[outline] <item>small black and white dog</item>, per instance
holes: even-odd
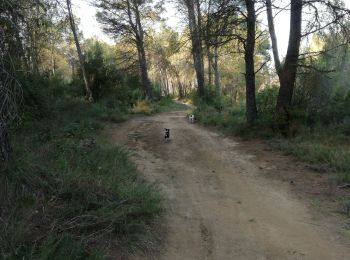
[[[195,118],[193,114],[191,114],[190,116],[189,114],[188,120],[189,118],[189,123],[194,123],[195,122]]]
[[[170,129],[165,128],[165,136],[164,137],[165,141],[171,140],[170,139]]]

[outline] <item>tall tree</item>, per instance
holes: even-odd
[[[255,0],[245,0],[247,12],[246,20],[247,26],[247,33],[245,45],[245,65],[246,69],[245,73],[246,85],[246,113],[247,123],[250,125],[255,125],[257,118],[257,112],[255,90],[256,89],[255,82],[255,78],[254,59],[255,49],[256,27],[256,17],[255,4]]]
[[[83,55],[82,54],[78,36],[77,32],[77,28],[75,23],[72,11],[71,0],[66,0],[67,7],[68,13],[71,29],[73,34],[76,47],[80,65],[83,78],[86,90],[87,97],[90,102],[94,101],[93,100],[93,98],[91,90],[88,82],[85,68],[84,63]]]
[[[199,96],[203,97],[205,93],[204,68],[203,56],[202,39],[202,17],[200,4],[200,0],[181,0],[184,5],[185,5],[187,13],[191,40],[192,44],[192,54],[196,73],[197,83],[197,90]]]
[[[97,15],[98,19],[104,26],[104,30],[116,38],[125,38],[135,46],[137,50],[140,69],[141,79],[143,90],[145,94],[148,98],[152,98],[152,89],[148,74],[148,64],[145,48],[145,30],[143,22],[146,20],[153,20],[158,18],[158,13],[161,9],[160,6],[152,7],[153,1],[151,0],[98,0],[96,5],[100,10]]]
[[[266,0],[266,4],[268,21],[269,30],[271,38],[275,66],[280,82],[280,86],[276,109],[277,114],[282,123],[287,123],[289,116],[289,110],[291,105],[295,82],[298,64],[300,44],[302,36],[302,12],[303,0],[292,0],[290,3],[291,7],[290,16],[290,26],[289,39],[287,53],[284,63],[282,64],[279,57],[277,42],[274,25],[271,0]]]
[[[290,1],[290,27],[288,47],[284,62],[280,61],[278,50],[277,39],[274,26],[274,19],[271,0],[266,0],[266,4],[268,23],[271,40],[276,71],[278,75],[280,83],[280,88],[276,106],[276,110],[278,117],[279,123],[287,125],[289,119],[289,115],[296,79],[297,70],[299,65],[300,56],[305,60],[308,57],[314,57],[320,53],[304,53],[300,55],[300,43],[303,37],[307,37],[312,34],[330,29],[332,31],[337,31],[341,32],[345,35],[349,35],[347,22],[350,15],[350,11],[344,7],[343,1],[317,0],[313,1],[293,0]],[[308,18],[304,27],[304,31],[302,31],[302,15],[303,9],[307,9]],[[339,47],[345,43],[339,43]],[[314,69],[312,66],[308,68]],[[321,52],[326,52],[326,49]]]
[[[211,70],[213,67],[214,73],[214,82],[217,95],[220,95],[221,91],[221,87],[219,69],[218,65],[219,63],[219,48],[227,44],[234,39],[237,38],[236,29],[239,25],[245,21],[238,16],[239,5],[240,5],[239,1],[225,0],[218,0],[214,1],[208,0],[206,7],[207,9],[203,27],[204,34],[203,32],[204,41],[206,48],[208,59],[208,76],[209,84],[211,84]]]

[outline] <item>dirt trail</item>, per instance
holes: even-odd
[[[245,153],[238,149],[238,143],[223,135],[195,124],[189,124],[184,111],[159,114],[151,117],[135,118],[123,124],[114,126],[108,130],[114,142],[125,146],[134,151],[134,159],[140,169],[150,181],[158,182],[165,194],[168,207],[166,217],[167,235],[159,255],[147,258],[168,260],[241,259],[247,260],[254,259],[350,259],[350,246],[345,244],[338,231],[330,228],[315,217],[304,202],[294,197],[286,185],[260,175],[259,169],[252,161],[253,156]],[[163,139],[164,126],[171,129],[171,142],[165,143]]]

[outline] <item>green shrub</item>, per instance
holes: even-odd
[[[350,200],[348,199],[346,200],[344,200],[342,204],[342,208],[341,211],[345,214],[349,216],[350,216]]]
[[[141,114],[150,115],[155,112],[155,107],[150,101],[146,100],[138,100],[131,109],[131,112],[135,114]]]
[[[128,159],[128,154],[120,148],[112,146],[98,136],[105,123],[106,116],[111,116],[118,110],[118,121],[123,115],[117,104],[98,103],[91,104],[82,99],[60,99],[50,105],[52,116],[26,122],[13,133],[13,158],[9,163],[0,162],[0,258],[11,259],[103,259],[104,242],[112,239],[127,248],[139,247],[153,236],[150,231],[153,222],[162,212],[162,198],[157,188],[139,177],[136,168]]]
[[[293,138],[285,139],[283,141],[279,140],[277,147],[288,152],[302,160],[316,164],[321,164],[329,167],[339,173],[339,179],[343,179],[345,181],[348,177],[348,173],[350,173],[350,149],[349,151],[350,138],[337,132],[332,126],[328,127],[320,126],[311,130],[308,127],[299,132],[297,136]]]
[[[338,173],[337,177],[336,179],[339,184],[344,183],[350,183],[350,172],[346,172],[348,173]]]
[[[256,96],[257,109],[258,111],[259,119],[261,122],[265,122],[271,124],[275,118],[275,114],[276,104],[278,93],[278,88],[267,88],[260,91],[258,92]]]

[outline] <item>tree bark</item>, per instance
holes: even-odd
[[[212,65],[211,52],[209,44],[207,46],[207,53],[208,69],[208,85],[211,86],[212,86]]]
[[[281,64],[279,56],[277,41],[276,35],[275,32],[274,22],[273,20],[272,5],[271,0],[266,0],[266,5],[268,22],[268,26],[271,40],[273,53],[274,61],[275,65],[276,73],[279,74],[281,69]]]
[[[273,17],[271,5],[271,0],[267,0],[267,13],[269,30],[271,39],[275,64],[277,74],[278,74],[280,85],[279,93],[276,106],[277,117],[278,123],[284,124],[288,124],[289,116],[289,112],[293,95],[299,56],[301,38],[302,16],[302,0],[291,0],[290,29],[287,53],[284,64],[282,65],[279,59],[277,41],[275,33]]]
[[[215,87],[216,93],[219,97],[221,94],[221,89],[220,78],[218,64],[219,55],[218,54],[218,45],[215,45],[214,48],[214,69],[215,83]]]
[[[167,69],[165,69],[164,72],[166,87],[168,92],[168,96],[170,92],[170,86],[168,76]]]
[[[147,59],[145,51],[144,42],[144,33],[143,28],[141,22],[140,14],[138,8],[138,6],[134,6],[135,15],[136,21],[136,26],[137,30],[136,34],[136,38],[140,60],[139,60],[141,72],[141,78],[142,84],[146,97],[150,99],[152,98],[152,94],[151,83],[149,79],[148,72],[147,63]]]
[[[0,122],[0,161],[8,161],[10,157],[10,151],[11,153],[10,146],[8,132],[7,125],[5,122],[1,121]]]
[[[74,18],[72,12],[71,4],[71,0],[66,0],[69,18],[71,29],[73,34],[76,47],[78,55],[80,65],[84,82],[86,91],[87,97],[90,102],[93,102],[93,98],[91,90],[88,83],[85,67],[80,45],[76,29],[76,24],[75,26]]]
[[[138,42],[139,61],[140,68],[141,74],[141,81],[144,92],[147,98],[151,99],[152,98],[152,94],[150,81],[148,76],[148,72],[146,56],[143,42]]]
[[[195,10],[195,5],[193,0],[186,0],[187,9],[188,11],[189,25],[191,37],[192,45],[192,52],[196,74],[197,81],[198,95],[201,97],[203,97],[205,93],[204,82],[204,73],[203,54],[201,40],[200,29],[197,20],[200,21],[200,17],[196,18],[196,9],[198,10],[198,6]],[[199,5],[199,1],[196,1],[196,4]],[[197,16],[200,16],[200,13],[198,13]]]
[[[277,102],[277,109],[278,114],[282,114],[288,116],[292,100],[294,89],[298,64],[299,53],[301,38],[302,16],[302,0],[292,0],[291,3],[290,31],[287,53],[284,65],[282,70],[279,76],[280,82],[280,89]]]
[[[255,125],[257,118],[257,113],[255,91],[255,76],[254,61],[255,39],[256,25],[255,4],[255,0],[245,0],[247,11],[247,35],[245,47],[245,64],[246,70],[245,74],[246,84],[246,116],[248,125]]]

